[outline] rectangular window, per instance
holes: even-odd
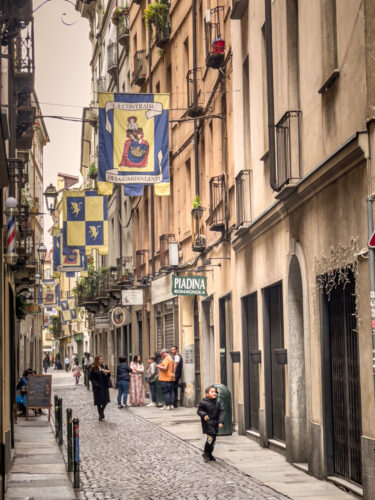
[[[333,81],[337,78],[339,73],[338,69],[337,50],[337,37],[336,14],[336,0],[321,0],[321,18],[322,40],[322,55],[323,77],[323,84],[318,93],[324,93],[332,85]]]

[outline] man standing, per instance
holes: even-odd
[[[174,385],[174,363],[171,357],[168,353],[166,349],[161,349],[162,362],[156,367],[159,369],[159,380],[162,390],[165,404],[163,408],[167,410],[172,410],[173,406],[174,393],[173,389]]]
[[[70,364],[70,360],[68,356],[69,355],[66,355],[64,363],[65,363],[65,368],[66,372],[68,372]]]
[[[174,362],[174,366],[175,374],[174,384],[173,388],[174,394],[173,404],[174,408],[178,408],[178,389],[180,380],[182,375],[183,361],[182,356],[178,353],[178,349],[177,346],[172,346],[170,350],[171,352],[171,356]]]

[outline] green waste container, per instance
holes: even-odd
[[[164,399],[162,391],[161,384],[160,384],[158,375],[157,373],[155,380],[155,392],[156,406],[163,406],[164,404]]]
[[[232,407],[231,394],[229,390],[225,385],[221,384],[214,384],[214,386],[218,392],[218,399],[221,403],[224,413],[224,420],[223,427],[218,429],[218,435],[232,435]]]

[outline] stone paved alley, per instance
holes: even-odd
[[[80,418],[81,498],[90,499],[116,498],[121,499],[131,496],[133,500],[156,499],[226,499],[278,499],[291,498],[267,486],[263,482],[248,476],[220,459],[213,463],[205,463],[202,458],[200,445],[186,441],[142,417],[139,412],[154,412],[159,421],[163,419],[164,411],[151,408],[118,410],[116,400],[116,391],[111,391],[111,401],[105,412],[106,420],[99,423],[97,412],[92,401],[92,394],[82,385],[74,386],[71,374],[53,372],[54,390],[63,400],[65,424],[65,411],[69,406],[73,411],[73,416]],[[353,498],[327,482],[318,481],[286,464],[292,471],[286,482],[296,485],[306,498],[328,498],[334,500]],[[303,484],[304,478],[311,482],[311,489]],[[175,414],[186,411],[182,408],[176,410]],[[268,451],[269,458],[278,454]],[[320,497],[318,490],[313,490],[315,483],[320,490]],[[172,411],[165,418],[171,418]]]

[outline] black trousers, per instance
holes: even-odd
[[[176,409],[178,406],[178,388],[180,380],[175,380],[174,383],[173,388],[174,398],[173,405]]]
[[[106,406],[106,404],[101,404],[99,405],[98,403],[97,408],[99,416],[99,417],[103,418],[104,416],[104,410]]]
[[[211,457],[213,452],[216,440],[216,435],[211,435],[207,434],[207,438],[204,449],[204,453],[210,457]]]

